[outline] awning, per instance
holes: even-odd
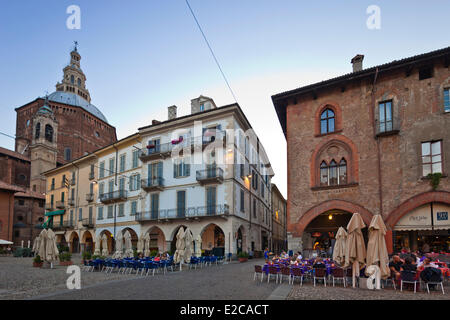
[[[46,211],[45,216],[63,215],[65,212],[65,210],[56,210],[58,211],[47,212]]]
[[[426,204],[415,209],[403,216],[398,222],[394,228],[394,230],[400,231],[419,230],[432,230],[431,209],[430,204]]]

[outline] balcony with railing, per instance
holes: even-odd
[[[70,180],[70,185],[73,186],[76,184],[76,180],[77,179],[73,178],[71,179]]]
[[[70,206],[74,206],[75,204],[75,199],[71,198],[69,198],[68,201],[68,205]]]
[[[60,209],[64,209],[66,206],[64,201],[57,201],[56,204],[56,208]]]
[[[94,195],[93,193],[89,193],[87,194],[86,195],[86,201],[90,202],[94,201]]]
[[[124,201],[126,200],[128,196],[128,192],[125,190],[118,190],[112,192],[100,194],[99,198],[102,203],[111,203],[115,202]]]
[[[93,228],[94,226],[94,222],[92,218],[86,218],[82,220],[82,226],[88,228]]]
[[[376,125],[376,137],[379,137],[393,135],[398,134],[400,130],[400,119],[395,116],[391,119],[385,119],[381,122],[378,118],[375,123]]]
[[[188,148],[192,153],[195,148],[201,146],[203,151],[208,145],[214,143],[218,143],[218,146],[225,147],[226,145],[226,131],[206,131],[203,136],[187,138],[187,139],[181,137],[178,139],[173,140],[169,143],[159,144],[149,144],[145,149],[140,149],[139,156],[140,160],[144,162],[152,160],[163,159],[171,156],[172,152],[176,152],[177,155],[181,155],[184,149]]]
[[[222,183],[224,178],[223,177],[223,169],[213,166],[215,167],[211,167],[204,170],[198,170],[196,173],[196,180],[202,185],[213,183]]]
[[[162,191],[164,188],[164,179],[161,177],[157,177],[155,178],[150,178],[142,180],[141,181],[141,188],[148,192],[155,191]]]
[[[45,209],[48,211],[53,211],[54,207],[54,204],[52,203],[46,203],[45,205]]]
[[[196,207],[171,209],[146,211],[140,212],[135,214],[135,220],[143,222],[146,221],[167,221],[179,219],[195,219],[195,220],[207,217],[226,217],[229,213],[229,206],[225,204],[225,205],[204,206]]]
[[[92,170],[90,173],[89,171],[89,180],[91,180],[95,179],[95,174]]]

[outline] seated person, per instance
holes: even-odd
[[[324,264],[322,257],[321,259],[320,257],[316,259],[313,265],[313,268],[326,268],[325,262]]]
[[[395,279],[399,280],[401,276],[401,273],[399,273],[403,270],[402,268],[403,262],[398,255],[394,255],[392,258],[392,260],[389,264],[389,268],[394,275],[395,275]]]
[[[402,265],[402,269],[406,271],[411,271],[416,272],[417,267],[415,263],[412,263],[416,261],[411,258],[412,257],[408,257],[405,259],[405,263]]]
[[[157,255],[154,259],[154,261],[160,261],[161,259],[161,254]]]
[[[274,255],[274,258],[273,256],[272,261],[276,262],[279,261],[280,257],[278,255]]]
[[[418,269],[421,270],[425,269],[426,268],[438,268],[438,266],[434,263],[432,262],[430,257],[426,257],[420,265],[419,263]]]

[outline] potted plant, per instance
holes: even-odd
[[[63,252],[59,254],[59,258],[60,260],[59,265],[62,266],[68,266],[73,264],[73,262],[71,260],[71,253],[69,252]]]
[[[82,263],[84,264],[92,259],[92,255],[91,252],[87,251],[84,251],[82,255],[83,261]]]
[[[238,256],[239,262],[244,262],[248,261],[249,254],[246,252],[243,251],[239,253]]]
[[[40,256],[39,255],[35,255],[37,256],[33,258],[33,267],[40,267],[38,268],[42,267],[43,263],[43,261],[42,261]]]

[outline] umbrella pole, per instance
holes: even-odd
[[[358,271],[358,277],[359,275],[359,262],[357,261],[356,260],[353,264],[352,281],[353,279],[353,288],[357,287],[356,286],[356,277]]]

